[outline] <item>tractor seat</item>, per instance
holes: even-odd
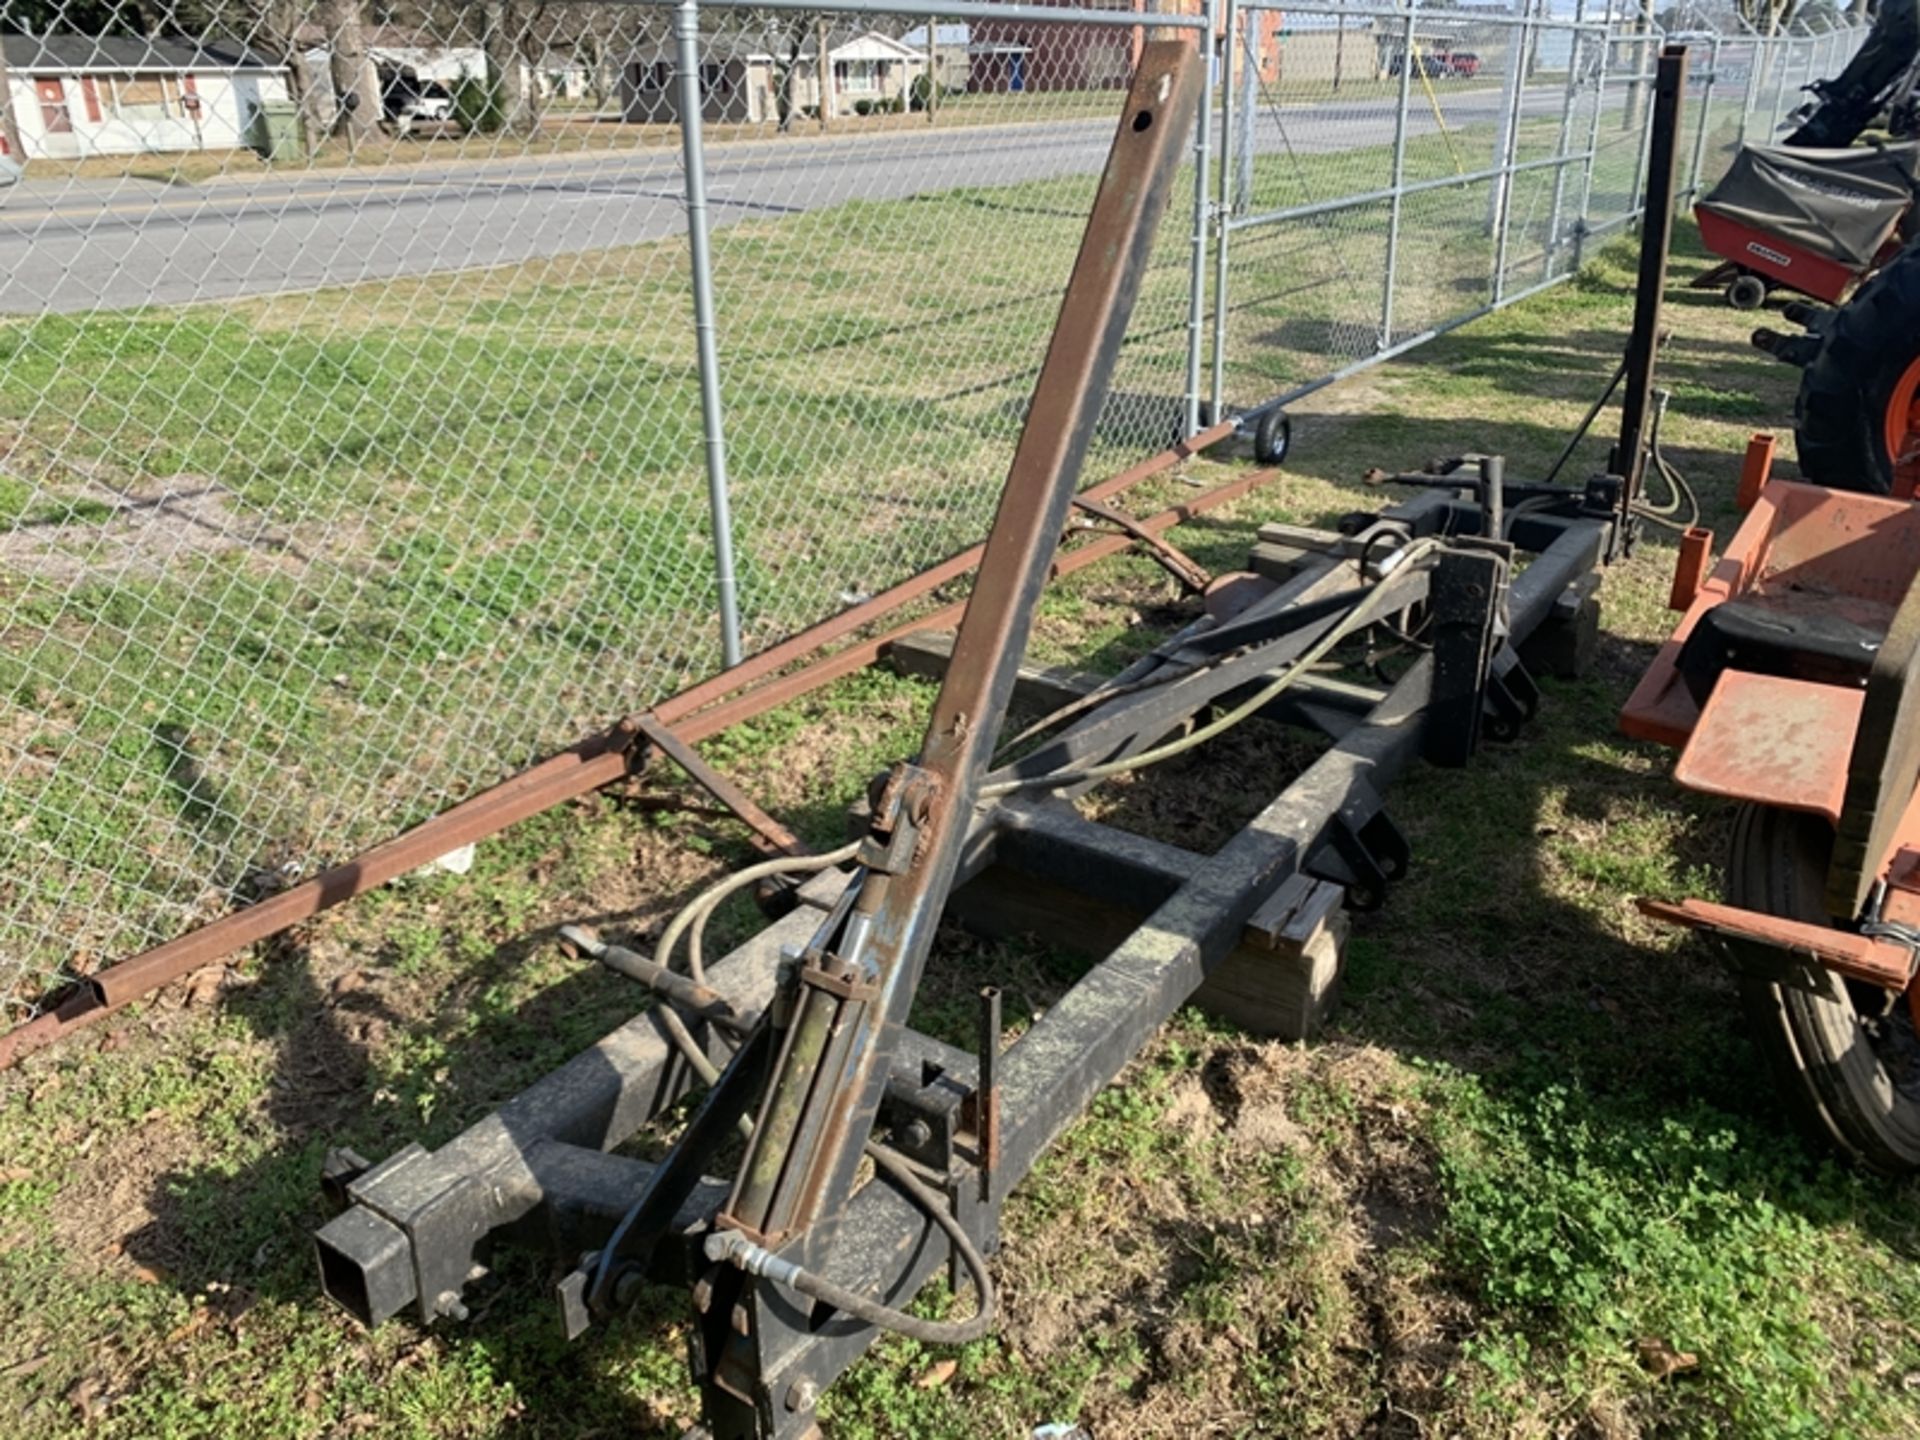
[[[1705,612],[1683,645],[1676,667],[1696,705],[1704,706],[1722,672],[1729,669],[1863,689],[1885,634],[1825,610],[1792,610],[1748,599],[1731,599]]]

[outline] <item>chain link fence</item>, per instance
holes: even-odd
[[[1691,64],[1680,187],[1688,199],[1710,185],[1741,140],[1770,138],[1811,78],[1837,73],[1860,41],[1858,30],[1733,43],[1716,34],[1663,34],[1644,12],[1624,18],[1583,4],[1569,17],[1523,5],[1513,13],[1263,0],[1224,0],[1230,61],[1223,72],[1222,175],[1211,300],[1213,412],[1257,417],[1572,275],[1595,244],[1640,214],[1658,49],[1671,38],[1689,43]]]
[[[1222,35],[1207,115],[1137,308],[1087,470],[1092,479],[1164,447],[1204,406],[1269,404],[1571,273],[1592,236],[1631,217],[1656,36],[1612,20],[1220,0],[1196,15],[1002,5],[592,4],[365,5],[356,0],[36,0],[8,9],[1,143],[0,319],[0,997],[18,1019],[61,983],[349,855],[519,766],[976,541],[986,529],[1139,45],[1151,30]],[[1803,81],[1839,68],[1852,36],[1720,44],[1694,168],[1774,128]]]

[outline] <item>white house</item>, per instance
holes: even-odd
[[[851,114],[860,99],[878,102],[909,96],[912,79],[925,71],[927,59],[924,46],[917,50],[877,31],[869,31],[828,50],[832,76],[831,84],[836,114]],[[808,103],[818,103],[811,96]]]
[[[68,35],[30,36],[0,35],[9,74],[9,98],[26,159],[241,148],[262,103],[288,99],[284,67],[238,44]]]
[[[897,100],[905,107],[915,78],[926,70],[926,54],[878,32],[869,31],[828,46],[832,115],[853,116],[863,101],[871,108]],[[719,60],[705,59],[701,65],[702,118],[710,122],[758,124],[774,122],[778,114],[778,89],[785,62],[763,51],[741,49]],[[671,124],[678,120],[677,66],[673,48],[666,44],[629,57],[622,69],[620,89],[622,117],[629,122]],[[816,45],[808,44],[795,60],[791,82],[792,102],[796,113],[818,113],[820,98]]]

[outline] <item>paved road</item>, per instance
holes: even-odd
[[[139,181],[26,181],[0,194],[0,312],[71,311],[230,298],[493,265],[585,252],[670,236],[685,229],[678,150],[634,150],[267,177],[225,178],[192,188]],[[715,145],[709,153],[709,191],[715,227],[844,203],[1095,172],[1104,163],[1112,121],[1086,120]],[[1322,154],[1392,143],[1392,106],[1376,99],[1286,109],[1285,138],[1296,152]],[[1501,95],[1490,87],[1444,98],[1449,126],[1485,125],[1496,119]],[[1522,104],[1530,116],[1558,113],[1560,86],[1530,88]],[[1277,151],[1285,141],[1270,120],[1259,127],[1259,148]],[[1432,114],[1416,110],[1409,134],[1435,133]]]

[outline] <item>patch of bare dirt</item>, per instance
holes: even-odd
[[[1104,784],[1078,803],[1083,815],[1120,829],[1199,853],[1214,853],[1277,796],[1323,748],[1277,725],[1252,720],[1209,741],[1200,751],[1175,757]]]
[[[83,482],[75,493],[61,496],[59,518],[27,520],[0,534],[0,569],[64,585],[156,578],[187,561],[247,552],[266,565],[299,566],[315,558],[310,541],[241,508],[233,491],[206,477],[182,474],[153,481],[140,490],[123,489],[96,479]]]
[[[1098,1213],[1015,1229],[999,1269],[1008,1277],[1003,1335],[1033,1364],[1085,1353],[1090,1336],[1132,1333],[1143,1361],[1097,1384],[1081,1423],[1094,1436],[1211,1436],[1215,1434],[1341,1434],[1345,1436],[1422,1436],[1451,1403],[1444,1389],[1470,1322],[1465,1308],[1428,1270],[1420,1255],[1440,1216],[1434,1164],[1397,1059],[1373,1046],[1283,1044],[1218,1038],[1198,1065],[1172,1080],[1155,1135],[1180,1138],[1170,1171],[1122,1166],[1093,1180],[1111,1199]],[[1295,1179],[1276,1186],[1270,1175],[1290,1157]],[[1073,1264],[1074,1252],[1099,1254],[1098,1266]]]
[[[92,1143],[85,1137],[76,1137],[76,1145],[83,1153],[62,1190],[61,1203],[53,1210],[55,1234],[76,1271],[115,1273],[147,1283],[160,1283],[165,1277],[162,1267],[127,1253],[129,1237],[154,1226],[159,1217],[155,1208],[166,1176],[192,1164],[201,1142],[190,1126],[156,1118],[103,1142]]]
[[[1397,1058],[1377,1048],[1332,1042],[1316,1047],[1214,1036],[1197,1065],[1172,1078],[1153,1132],[1166,1165],[1118,1162],[1092,1179],[1092,1208],[1014,1225],[999,1271],[1007,1277],[1003,1336],[1035,1365],[1084,1354],[1092,1336],[1142,1357],[1136,1368],[1117,1367],[1091,1394],[1081,1422],[1093,1437],[1258,1434],[1418,1436],[1449,1409],[1446,1378],[1457,1365],[1469,1314],[1421,1258],[1441,1215],[1434,1157],[1421,1134],[1419,1110]]]

